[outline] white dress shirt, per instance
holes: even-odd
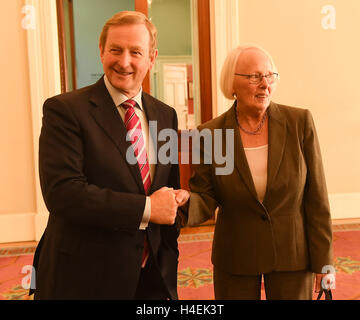
[[[153,181],[154,174],[155,170],[155,162],[150,160],[154,158],[154,150],[153,143],[151,137],[149,133],[149,128],[148,123],[145,112],[142,105],[142,88],[140,88],[138,94],[131,98],[133,100],[137,102],[137,107],[134,108],[136,114],[139,118],[141,122],[142,132],[143,137],[146,148],[147,156],[148,154],[150,173],[151,181]],[[105,74],[104,79],[105,85],[116,106],[123,121],[125,117],[126,109],[121,106],[121,104],[130,98],[123,94],[119,90],[112,86]],[[150,219],[151,213],[151,201],[149,196],[147,196],[142,220],[139,229],[144,230],[148,225]]]

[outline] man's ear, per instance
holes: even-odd
[[[103,62],[104,51],[101,44],[99,42],[99,46],[100,56],[101,62]]]
[[[155,61],[158,55],[158,51],[156,48],[153,53],[150,57],[150,65],[149,70],[151,70],[155,63]]]

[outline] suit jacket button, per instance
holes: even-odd
[[[261,216],[261,219],[264,221],[268,220],[267,216],[265,214]]]

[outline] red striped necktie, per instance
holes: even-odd
[[[141,175],[144,188],[146,196],[149,193],[151,184],[150,169],[144,140],[142,131],[141,122],[139,118],[135,112],[136,101],[129,99],[121,104],[126,110],[124,121],[129,137],[133,147],[135,156],[136,156]],[[149,254],[148,242],[145,235],[143,256],[142,259],[142,267],[144,267],[147,261]]]
[[[124,121],[131,142],[133,147],[135,156],[136,156],[140,171],[145,192],[146,196],[150,189],[151,184],[150,169],[144,140],[142,131],[141,122],[138,116],[136,115],[134,107],[136,106],[136,102],[131,99],[128,100],[121,104],[126,110]]]

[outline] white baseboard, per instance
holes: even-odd
[[[30,212],[28,213],[12,213],[0,214],[0,243],[16,242],[39,241],[45,229],[47,222],[48,218],[48,214],[44,213],[38,214],[34,212]]]
[[[360,193],[349,193],[347,194],[329,194],[329,199],[332,219],[341,219],[360,218]]]
[[[48,220],[49,214],[47,213],[40,213],[35,216],[35,239],[36,241],[40,241],[42,235],[46,227]]]
[[[0,243],[13,242],[31,241],[35,240],[35,228],[34,219],[37,213],[33,212],[28,213],[6,213],[0,214]]]

